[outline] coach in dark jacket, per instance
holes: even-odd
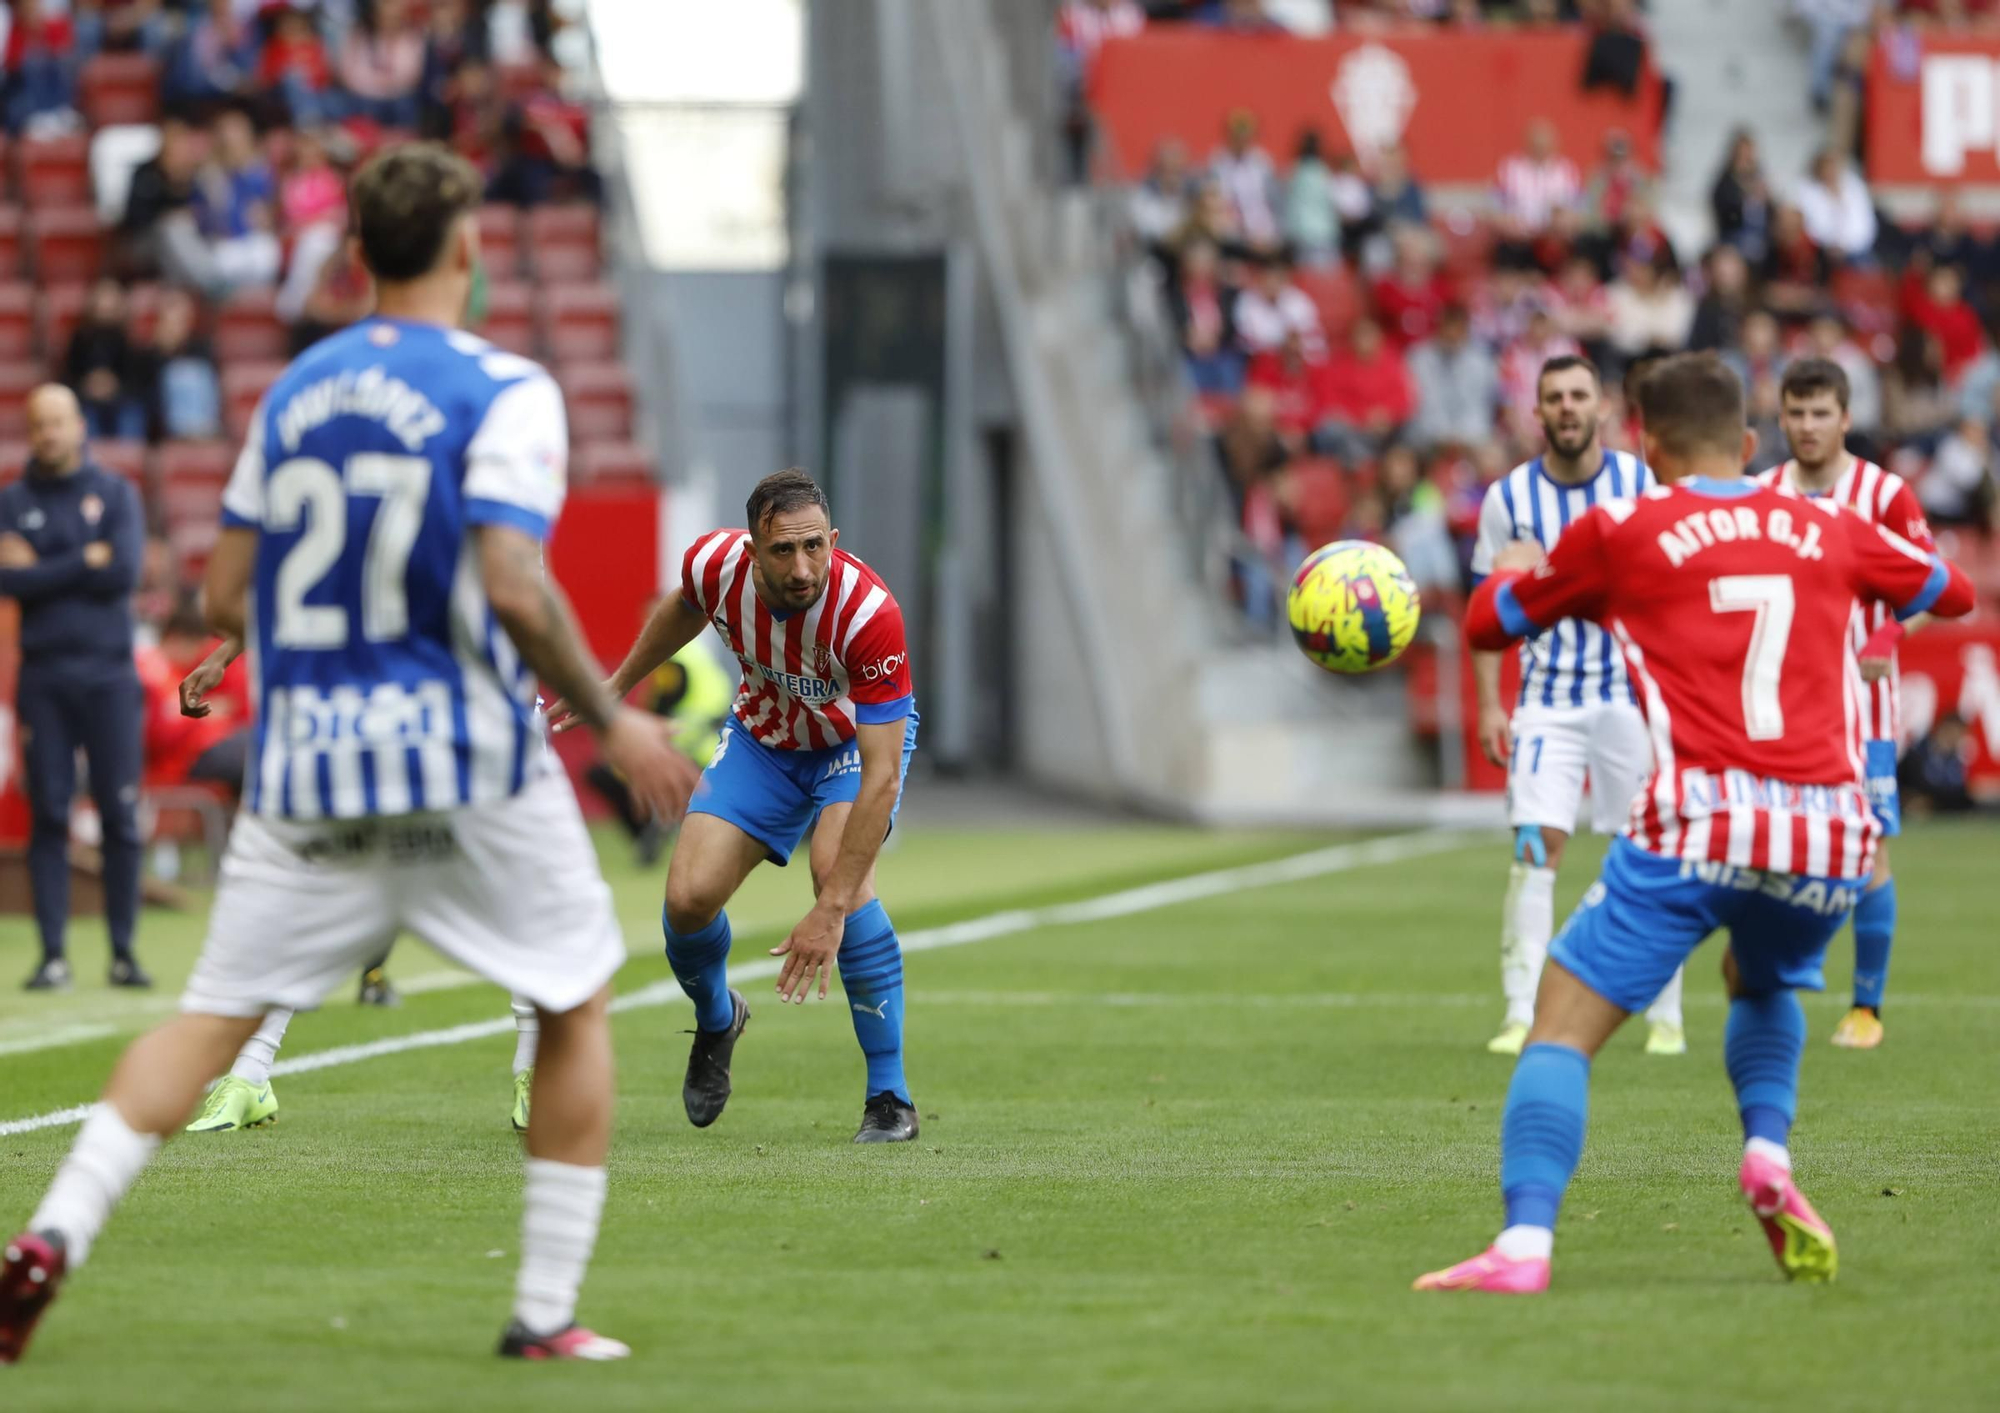
[[[23,476],[0,492],[0,595],[19,601],[21,658],[16,708],[33,822],[28,860],[44,959],[27,984],[30,989],[58,989],[70,982],[63,941],[69,906],[68,835],[78,747],[87,755],[92,793],[102,822],[104,906],[112,948],[111,985],[150,986],[132,951],[139,882],[139,843],[136,810],[142,766],[142,695],[134,660],[132,602],[145,542],[140,497],[129,483],[91,463],[83,454],[84,426],[77,400],[68,388],[51,384],[36,389],[26,402],[31,458]]]

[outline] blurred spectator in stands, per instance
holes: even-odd
[[[206,250],[190,213],[201,149],[201,137],[182,119],[170,114],[161,119],[159,152],[135,169],[129,183],[126,208],[118,227],[121,266],[134,275],[151,275],[163,271],[176,282],[199,285],[207,267]]]
[[[1387,144],[1376,153],[1373,164],[1373,178],[1369,188],[1369,206],[1377,220],[1385,224],[1400,223],[1421,226],[1429,223],[1428,203],[1424,190],[1410,171],[1405,149],[1399,144]]]
[[[1780,421],[1782,406],[1780,390],[1783,372],[1789,360],[1783,347],[1780,325],[1768,311],[1752,310],[1743,320],[1739,347],[1724,352],[1721,357],[1736,373],[1746,389],[1747,424],[1758,434],[1759,444],[1751,465],[1757,472],[1779,463],[1787,454]]]
[[[455,97],[453,77],[467,61],[488,62],[485,20],[472,17],[470,0],[432,0],[426,32],[424,69],[420,92],[420,131],[426,138],[448,141],[452,133]]]
[[[1793,9],[1806,24],[1810,38],[1810,93],[1814,109],[1824,115],[1831,105],[1835,75],[1842,51],[1851,32],[1870,23],[1877,0],[1794,0]]]
[[[281,263],[281,248],[276,229],[276,183],[248,115],[234,108],[218,113],[212,125],[210,155],[197,171],[192,208],[196,224],[207,246],[211,269],[202,286],[211,297],[221,298],[240,288],[267,287],[276,283]]]
[[[1627,205],[1636,197],[1650,199],[1654,182],[1638,160],[1629,137],[1623,130],[1613,129],[1605,137],[1603,159],[1591,176],[1582,196],[1582,210],[1588,220],[1603,229],[1617,228],[1625,222]]]
[[[1360,540],[1378,544],[1387,542],[1390,514],[1388,503],[1379,482],[1366,482],[1359,485],[1349,500],[1339,537],[1343,540]]]
[[[459,154],[490,175],[505,141],[503,133],[508,109],[501,96],[494,70],[488,62],[469,58],[461,63],[449,82],[451,107],[449,143]]]
[[[1402,560],[1421,590],[1455,591],[1460,585],[1458,556],[1449,527],[1445,496],[1435,484],[1423,477],[1417,455],[1408,447],[1397,445],[1384,454],[1379,479],[1389,518],[1388,542]]]
[[[151,340],[138,350],[136,362],[142,373],[139,378],[147,399],[151,433],[155,439],[207,439],[222,435],[222,411],[219,378],[212,348],[198,328],[198,306],[190,293],[170,286],[160,294]]]
[[[1882,383],[1876,363],[1867,350],[1850,338],[1846,326],[1837,315],[1826,313],[1816,317],[1809,326],[1807,347],[1811,355],[1827,359],[1841,367],[1850,382],[1849,409],[1854,436],[1873,443],[1880,434],[1884,415]]]
[[[419,119],[419,92],[423,77],[426,40],[411,18],[406,0],[360,0],[356,24],[348,33],[340,51],[337,68],[348,111],[390,129],[414,130]]]
[[[1323,358],[1327,349],[1318,309],[1310,297],[1293,282],[1290,262],[1282,250],[1258,258],[1252,279],[1235,304],[1235,325],[1239,342],[1250,355],[1280,347],[1288,333],[1298,333],[1308,357]]]
[[[1895,357],[1883,375],[1884,429],[1890,440],[1929,453],[1957,416],[1957,402],[1942,374],[1942,355],[1937,339],[1915,324],[1906,324],[1899,335]]]
[[[1582,347],[1585,353],[1601,366],[1606,362],[1611,319],[1609,294],[1599,279],[1597,266],[1588,256],[1575,255],[1564,263],[1556,279],[1544,285],[1539,294],[1540,301],[1547,307],[1559,331]]]
[[[276,97],[296,127],[312,127],[338,116],[338,95],[330,95],[331,69],[323,40],[309,15],[300,9],[281,8],[270,14],[271,36],[264,48],[257,69],[257,88]]]
[[[290,326],[289,352],[294,356],[327,335],[343,328],[366,316],[374,308],[374,290],[368,274],[343,241],[334,240],[315,264],[300,264],[304,247],[293,255],[301,278],[297,283],[288,279],[275,304],[278,317]],[[310,280],[302,278],[310,271]],[[302,297],[294,294],[302,288]]]
[[[1522,446],[1532,445],[1541,432],[1535,411],[1540,369],[1549,358],[1582,352],[1578,342],[1560,331],[1547,307],[1534,302],[1521,335],[1503,347],[1500,360],[1500,375],[1503,424],[1512,440]]]
[[[298,131],[293,140],[289,168],[279,187],[278,207],[283,238],[294,241],[305,230],[321,223],[343,228],[346,222],[345,183],[328,159],[324,139],[316,129]]]
[[[1109,38],[1139,34],[1146,22],[1146,12],[1133,0],[1063,0],[1056,18],[1057,73],[1064,107],[1063,132],[1071,179],[1080,182],[1088,177],[1094,126],[1087,99],[1098,51]]]
[[[180,710],[179,682],[206,657],[216,642],[192,597],[182,598],[161,627],[157,647],[141,647],[136,656],[145,699],[143,742],[146,781],[152,786],[206,783],[219,787],[235,800],[241,793],[251,738],[251,714],[247,663],[241,656],[226,670],[219,686],[205,697],[210,710],[201,717],[188,717]]]
[[[1278,214],[1281,197],[1272,159],[1256,144],[1257,124],[1255,116],[1245,108],[1232,111],[1225,122],[1224,143],[1211,160],[1211,171],[1215,182],[1231,206],[1244,240],[1254,248],[1270,248],[1277,243],[1280,232]]]
[[[1740,128],[1732,135],[1728,158],[1711,191],[1711,203],[1718,241],[1737,247],[1753,266],[1763,260],[1769,246],[1773,211],[1768,184],[1764,175],[1754,135],[1748,129]]]
[[[1936,525],[1986,528],[1992,521],[1996,497],[1992,467],[1993,448],[1986,423],[1970,416],[1957,423],[1941,440],[1927,470],[1915,486],[1927,517]]]
[[[1462,305],[1452,303],[1443,309],[1435,335],[1410,351],[1408,363],[1417,398],[1417,411],[1409,429],[1411,442],[1426,450],[1446,446],[1474,447],[1492,438],[1500,394],[1498,365],[1491,352],[1472,337],[1469,314]]]
[[[1696,307],[1688,345],[1692,351],[1729,350],[1740,340],[1744,317],[1754,306],[1748,266],[1741,252],[1733,246],[1719,245],[1709,251],[1702,262],[1706,288]]]
[[[1377,457],[1398,438],[1415,410],[1415,390],[1402,354],[1387,342],[1379,325],[1365,317],[1354,324],[1347,346],[1328,359],[1327,416],[1320,424],[1314,438],[1316,448],[1354,464]]]
[[[1189,171],[1185,147],[1175,138],[1161,141],[1155,150],[1146,175],[1130,194],[1129,207],[1134,229],[1148,245],[1157,248],[1170,244],[1171,238],[1188,218],[1195,189],[1194,179]]]
[[[231,0],[209,0],[188,21],[178,42],[171,48],[162,81],[163,95],[170,103],[207,101],[244,95],[258,66],[259,39],[254,22]]]
[[[1389,232],[1395,262],[1371,287],[1371,305],[1388,341],[1400,350],[1429,337],[1435,331],[1444,307],[1455,298],[1450,282],[1440,270],[1434,233],[1423,227],[1396,225]]]
[[[73,131],[82,125],[76,109],[76,37],[68,14],[47,0],[13,0],[10,25],[4,38],[4,79],[0,79],[7,131],[16,135],[44,136]]]
[[[1973,809],[1975,803],[1969,791],[1968,761],[1971,751],[1966,721],[1956,713],[1947,711],[1936,719],[1929,733],[1912,745],[1898,766],[1899,789],[1906,808],[1915,815],[1959,813]]]
[[[550,59],[542,65],[542,85],[509,109],[502,125],[498,168],[490,178],[487,199],[530,208],[560,198],[579,198],[601,205],[603,197],[602,177],[591,164],[589,145],[589,111],[583,104],[571,101],[560,90],[566,76],[560,64]]]
[[[1242,388],[1245,361],[1237,343],[1234,319],[1237,291],[1221,279],[1219,252],[1212,242],[1199,238],[1188,245],[1181,254],[1177,279],[1169,289],[1173,315],[1185,351],[1188,371],[1199,393],[1206,395],[1232,395]]]
[[[1903,312],[1909,320],[1935,338],[1942,355],[1941,371],[1948,387],[1959,391],[1970,381],[1990,377],[1992,354],[1983,325],[1964,295],[1962,275],[1956,266],[1942,265],[1931,269],[1919,288],[1905,291]]]
[[[1686,348],[1694,314],[1694,302],[1679,278],[1677,265],[1670,248],[1660,250],[1652,260],[1624,259],[1619,277],[1608,290],[1610,309],[1609,342],[1620,363],[1653,352],[1679,352]]]
[[[1549,303],[1540,295],[1537,282],[1527,270],[1496,266],[1485,279],[1474,281],[1470,287],[1474,334],[1491,349],[1504,350],[1524,336],[1534,314],[1552,312]]]
[[[1264,0],[1209,0],[1192,15],[1197,23],[1238,33],[1284,33],[1284,27],[1267,13]]]
[[[1351,262],[1358,259],[1361,244],[1368,234],[1379,228],[1380,221],[1375,209],[1375,196],[1369,178],[1364,174],[1354,153],[1344,149],[1335,153],[1330,162],[1330,187],[1336,211],[1342,226],[1342,255]]]
[[[1932,265],[1949,264],[1961,268],[1969,284],[1976,290],[1995,275],[1995,251],[1992,239],[1975,232],[1966,221],[1958,192],[1953,187],[1940,187],[1937,196],[1937,203],[1930,221],[1915,232],[1913,254],[1927,255]]]
[[[1802,213],[1794,206],[1779,206],[1774,213],[1769,245],[1758,272],[1762,303],[1784,317],[1802,319],[1820,311],[1828,303],[1827,288],[1831,270],[1827,256],[1807,231]]]
[[[1580,0],[1577,7],[1591,32],[1581,87],[1587,92],[1597,88],[1610,88],[1629,99],[1637,95],[1647,64],[1648,39],[1635,0]],[[1672,83],[1664,78],[1663,110],[1670,111]]]
[[[1819,150],[1808,176],[1800,185],[1796,199],[1808,234],[1827,253],[1850,263],[1871,263],[1878,232],[1878,220],[1868,187],[1844,153],[1830,147]]]
[[[75,31],[77,54],[86,57],[105,52],[140,52],[157,55],[164,51],[173,29],[161,0],[72,0],[71,17]]]
[[[1333,263],[1340,257],[1342,223],[1335,191],[1333,171],[1323,158],[1321,136],[1315,128],[1302,132],[1293,165],[1285,184],[1283,235],[1301,263],[1316,267]]]
[[[80,403],[88,436],[98,439],[144,440],[146,430],[146,405],[140,392],[133,387],[134,356],[126,330],[127,307],[123,290],[116,280],[106,277],[92,284],[87,302],[73,330],[63,360],[63,381],[74,391]]]
[[[1234,210],[1211,176],[1198,177],[1193,203],[1186,222],[1170,239],[1170,245],[1179,250],[1198,238],[1215,243],[1227,259],[1236,260],[1249,254],[1236,220]]]
[[[1264,390],[1272,397],[1274,422],[1280,433],[1293,445],[1302,445],[1332,411],[1329,364],[1323,359],[1310,359],[1298,331],[1290,331],[1277,349],[1263,351],[1250,359],[1244,385]]]
[[[1497,173],[1495,227],[1499,237],[1495,259],[1525,268],[1535,263],[1534,241],[1548,228],[1554,211],[1578,206],[1583,186],[1576,165],[1559,151],[1557,130],[1546,118],[1537,118],[1528,123],[1524,150],[1502,160]]]

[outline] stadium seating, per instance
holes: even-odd
[[[87,206],[92,197],[88,163],[89,138],[81,134],[19,139],[12,147],[17,194],[30,209]]]
[[[36,279],[45,286],[56,282],[87,281],[98,276],[103,260],[104,236],[95,210],[87,205],[52,205],[31,210],[28,217],[28,230]]]
[[[148,450],[144,442],[106,439],[93,439],[90,444],[90,455],[99,465],[131,482],[144,496],[148,487]]]
[[[214,344],[216,357],[222,365],[283,359],[287,351],[288,333],[276,316],[274,291],[266,289],[245,289],[234,292],[219,307],[216,314]]]
[[[479,219],[481,258],[490,278],[495,281],[511,280],[520,273],[520,213],[515,207],[499,204],[487,204],[481,208]]]
[[[284,365],[282,359],[233,363],[223,368],[221,378],[225,424],[231,437],[241,439],[246,433],[258,401],[283,371]]]
[[[626,484],[656,480],[654,458],[641,446],[627,442],[598,441],[582,445],[573,456],[570,469],[571,481],[576,485],[599,487],[609,484]]]
[[[158,63],[147,55],[134,53],[102,53],[85,62],[79,77],[80,106],[92,128],[121,124],[142,124],[156,121],[159,111],[160,76]]]
[[[572,437],[579,442],[629,439],[633,429],[633,393],[629,378],[623,367],[613,363],[591,363],[562,368],[559,379],[567,401]]]
[[[526,219],[526,237],[534,272],[542,282],[596,280],[601,270],[598,214],[593,206],[566,205],[539,207],[530,211]]]
[[[0,285],[0,360],[21,361],[34,357],[37,346],[35,293],[32,286],[22,283]]]
[[[21,208],[7,203],[0,203],[0,280],[12,279],[25,274],[25,259],[24,220]]]
[[[0,362],[0,438],[24,441],[27,430],[25,400],[28,393],[46,379],[46,372],[39,363],[25,361]]]
[[[538,351],[533,292],[525,282],[494,282],[489,288],[486,318],[476,332],[499,347],[527,356],[534,356]]]
[[[554,362],[564,364],[615,359],[618,353],[618,342],[620,301],[616,291],[606,284],[555,285],[543,294],[540,307],[544,344]]]

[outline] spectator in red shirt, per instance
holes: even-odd
[[[1627,133],[1614,129],[1606,135],[1603,161],[1593,174],[1583,196],[1583,206],[1589,217],[1603,229],[1612,229],[1623,225],[1628,202],[1635,196],[1651,196],[1652,179],[1638,161]]]
[[[1317,428],[1314,440],[1319,448],[1353,464],[1374,458],[1399,437],[1415,408],[1415,389],[1402,354],[1387,344],[1380,326],[1370,319],[1362,319],[1353,327],[1348,348],[1336,354],[1326,365],[1326,417]]]
[[[1278,349],[1263,351],[1250,360],[1245,384],[1268,391],[1272,399],[1274,421],[1282,435],[1297,442],[1304,442],[1325,419],[1333,408],[1330,367],[1326,360],[1310,360],[1298,333],[1291,332]]]
[[[1374,310],[1388,342],[1400,351],[1429,338],[1437,329],[1443,311],[1454,299],[1451,282],[1439,271],[1434,239],[1428,230],[1403,225],[1393,232],[1395,259],[1392,269],[1376,280],[1370,291]]]
[[[35,135],[75,130],[81,121],[75,109],[75,36],[68,16],[49,12],[42,0],[15,0],[4,50],[4,106],[6,126],[10,133]]]
[[[1946,382],[1955,388],[1961,385],[1969,369],[1988,352],[1988,340],[1975,311],[1963,297],[1963,279],[1956,267],[1942,264],[1932,269],[1921,290],[1908,300],[1906,312],[1909,320],[1936,339],[1943,355],[1943,371]]]
[[[219,686],[205,697],[210,710],[202,717],[185,717],[180,710],[179,683],[215,645],[193,603],[183,601],[166,621],[157,647],[138,651],[137,660],[145,700],[143,741],[146,780],[153,784],[209,783],[222,787],[233,797],[240,795],[251,732],[246,658],[240,657],[226,670]]]
[[[277,10],[271,19],[272,33],[266,44],[257,71],[257,87],[274,94],[290,114],[294,126],[314,127],[331,116],[325,96],[332,77],[325,48],[309,14],[290,8]]]
[[[1805,319],[1825,305],[1830,263],[1806,230],[1802,215],[1795,206],[1779,206],[1773,220],[1768,249],[1758,269],[1764,305],[1784,317]]]
[[[525,207],[537,206],[563,195],[577,196],[601,205],[603,192],[601,177],[589,163],[589,111],[581,104],[569,100],[560,92],[565,75],[559,62],[544,61],[542,86],[509,110],[501,126],[501,161],[489,184],[487,199]]]

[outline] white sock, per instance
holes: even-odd
[[[535,1334],[553,1334],[572,1324],[578,1291],[596,1241],[606,1188],[606,1173],[603,1167],[585,1167],[530,1157],[526,1162],[526,1201],[514,1317]]]
[[[272,1066],[294,1012],[287,1008],[274,1008],[268,1012],[257,1030],[242,1048],[229,1073],[260,1089],[268,1080]]]
[[[1745,1155],[1761,1155],[1789,1172],[1792,1166],[1789,1152],[1786,1146],[1764,1138],[1752,1137],[1745,1141]]]
[[[1527,1225],[1515,1225],[1504,1229],[1494,1242],[1494,1247],[1502,1254],[1516,1260],[1533,1258],[1546,1260],[1552,1257],[1553,1233],[1550,1228]]]
[[[1518,861],[1511,866],[1503,914],[1501,970],[1509,1023],[1532,1024],[1536,991],[1553,930],[1555,870]]]
[[[1677,970],[1646,1011],[1645,1017],[1649,1024],[1668,1026],[1677,1029],[1683,1028],[1682,999],[1684,968]]]
[[[30,1231],[54,1230],[65,1239],[69,1267],[80,1267],[111,1212],[161,1144],[160,1136],[134,1132],[110,1103],[101,1102],[93,1106],[76,1141],[29,1224]]]
[[[538,1051],[539,1031],[539,1015],[533,1004],[515,996],[510,1000],[517,1031],[517,1040],[512,1071],[517,1076],[535,1065]]]

